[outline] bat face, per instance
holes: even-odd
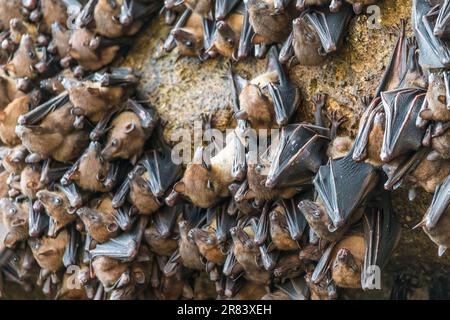
[[[162,256],[171,256],[178,247],[178,240],[173,236],[164,236],[159,232],[155,226],[151,226],[146,229],[144,234],[146,241],[149,246],[150,250],[155,253]]]
[[[198,248],[201,255],[205,257],[207,261],[212,262],[219,265],[223,265],[227,256],[223,254],[216,237],[214,233],[204,230],[197,228],[193,228],[195,229],[190,230],[189,235],[196,244]]]
[[[36,199],[36,195],[39,190],[45,189],[45,184],[41,182],[41,170],[34,166],[28,164],[22,171],[20,180],[20,184],[21,192],[25,195],[31,199]]]
[[[109,290],[121,288],[130,282],[129,263],[125,263],[118,260],[103,256],[99,256],[94,258],[92,262],[92,267],[98,280],[102,283],[105,289]]]
[[[130,195],[129,193],[130,202],[138,209],[139,213],[144,214],[150,214],[156,211],[161,205],[161,204],[151,191],[149,187],[149,177],[147,172],[144,172],[141,176],[135,175],[130,181]]]
[[[32,37],[28,34],[24,34],[21,39],[19,46],[14,55],[12,59],[4,68],[9,71],[17,77],[28,77],[29,79],[33,79],[38,75],[34,67],[39,61],[38,53],[37,52]]]
[[[23,169],[26,166],[25,159],[28,153],[27,149],[24,146],[20,145],[15,146],[17,147],[12,148],[2,160],[2,164],[6,171],[10,172],[11,173],[19,174]]]
[[[298,186],[305,182],[309,182],[312,177],[324,162],[326,149],[329,140],[326,136],[326,130],[322,128],[299,124],[301,125],[289,125],[283,128],[281,133],[280,142],[277,147],[274,158],[270,167],[266,182],[266,187],[285,186]]]
[[[48,215],[53,219],[54,223],[54,230],[49,230],[48,235],[51,237],[53,237],[67,225],[76,220],[75,208],[72,207],[63,192],[54,192],[46,190],[42,190],[37,193],[37,198],[44,206]]]
[[[337,288],[332,279],[323,278],[319,283],[314,283],[311,279],[311,275],[309,272],[305,277],[306,282],[310,290],[311,294],[311,300],[333,300],[337,299]]]
[[[277,207],[270,214],[270,235],[273,243],[277,249],[282,250],[294,250],[298,249],[298,245],[296,241],[292,238],[289,232],[286,219],[284,212]]]
[[[449,96],[450,92],[446,89],[450,87],[450,77],[449,72],[445,71],[444,72],[434,73],[430,73],[429,80],[429,86],[427,91],[426,98],[427,107],[421,110],[419,114],[420,118],[431,121],[444,121],[442,122],[450,121],[450,109],[447,107],[450,106],[450,100]]]
[[[52,272],[56,272],[63,267],[63,257],[67,244],[69,240],[69,236],[67,232],[63,230],[54,238],[44,236],[41,238],[31,238],[27,241],[33,253],[33,255],[40,267],[48,270]]]
[[[205,268],[204,264],[201,261],[200,254],[198,248],[188,235],[189,232],[192,228],[186,220],[183,220],[178,223],[180,236],[179,247],[179,252],[181,257],[181,261],[184,266],[196,270],[204,270]]]
[[[233,14],[225,21],[218,21],[216,24],[216,32],[213,47],[213,49],[223,56],[229,58],[233,58],[237,57],[237,50],[239,45],[240,37],[241,32],[243,27],[243,16],[239,14]]]
[[[29,277],[34,264],[34,261],[32,253],[29,247],[22,249],[16,249],[15,251],[9,259],[7,265],[13,269],[17,275],[19,279],[23,280]]]
[[[77,214],[83,222],[86,229],[95,241],[101,243],[105,242],[119,234],[119,227],[116,221],[115,215],[115,211],[112,207],[110,198],[106,197],[106,198],[98,200],[98,204],[96,204],[91,207],[83,207],[77,210]]]
[[[11,248],[15,246],[19,242],[27,239],[29,226],[28,225],[28,212],[26,204],[15,203],[11,199],[7,198],[2,198],[0,201],[0,211],[3,218],[3,224],[7,231],[4,241],[5,247]]]
[[[89,146],[84,153],[79,159],[77,163],[63,177],[65,184],[72,180],[80,187],[87,190],[106,192],[110,191],[115,184],[107,185],[109,173],[112,168],[111,164],[101,156],[101,146],[99,142],[94,141],[89,144]]]
[[[310,66],[319,65],[325,61],[325,55],[320,55],[319,52],[322,48],[322,44],[319,36],[317,32],[314,28],[308,21],[305,14],[303,14],[298,18],[293,21],[293,32],[294,36],[292,44],[294,49],[295,55],[300,65]]]
[[[203,37],[203,33],[201,29],[187,28],[176,28],[171,31],[171,34],[175,40],[177,44],[179,52],[181,56],[200,56],[202,53],[204,48]]]
[[[298,277],[302,275],[305,271],[303,263],[301,262],[297,253],[292,254],[288,254],[280,258],[276,265],[275,269],[273,271],[274,277],[283,283],[285,279],[293,279]]]

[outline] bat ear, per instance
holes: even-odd
[[[98,96],[100,94],[100,90],[99,88],[87,87],[87,91],[92,95],[94,95]]]
[[[173,189],[173,190],[179,193],[184,193],[185,191],[185,183],[182,181],[177,182],[174,186]]]
[[[135,128],[135,126],[134,122],[130,122],[126,125],[125,130],[125,132],[128,133],[132,132]]]
[[[251,43],[254,44],[262,44],[270,42],[264,37],[258,34],[254,34],[251,40]]]
[[[422,110],[419,114],[420,118],[424,119],[425,120],[432,120],[432,118],[433,112],[429,109],[424,109],[426,110]]]
[[[114,223],[109,223],[106,227],[107,231],[111,233],[116,232],[118,228],[118,227],[117,223],[113,222]]]

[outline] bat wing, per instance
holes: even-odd
[[[173,162],[171,158],[171,150],[162,136],[162,130],[156,129],[159,131],[155,134],[159,136],[155,149],[145,153],[142,159],[142,163],[149,175],[149,179],[148,182],[150,189],[155,197],[161,197],[170,186],[178,179],[181,174],[181,166]]]
[[[44,230],[49,224],[50,223],[48,215],[35,211],[32,204],[30,200],[29,207],[29,223],[28,221],[29,235],[32,237],[36,237],[40,235],[41,235]]]
[[[37,123],[41,120],[47,115],[65,104],[69,101],[69,95],[66,90],[57,96],[50,99],[44,103],[38,106],[27,113],[20,115],[18,119],[18,125],[33,125]]]
[[[251,41],[255,33],[254,32],[250,24],[249,19],[249,15],[247,5],[245,11],[243,25],[240,36],[238,51],[237,58],[240,59],[246,58],[249,54],[252,47],[252,43]]]
[[[365,290],[370,288],[372,275],[378,270],[373,267],[381,269],[385,266],[389,259],[399,240],[401,228],[400,223],[394,215],[392,209],[390,194],[386,191],[382,193],[381,200],[377,202],[377,207],[368,207],[362,221],[363,222],[365,245],[365,254],[363,271],[361,275],[362,287]]]
[[[344,5],[339,12],[333,13],[330,12],[328,7],[312,10],[305,15],[305,17],[316,30],[318,34],[325,53],[331,53],[336,51],[346,32],[348,24],[354,13],[350,5]]]
[[[435,227],[442,215],[447,209],[450,205],[450,175],[443,183],[436,188],[431,205],[428,210],[424,218],[424,220],[428,229],[431,229]]]
[[[293,239],[299,241],[303,235],[308,225],[307,221],[305,217],[302,213],[297,204],[299,203],[299,197],[305,197],[301,193],[300,195],[288,200],[282,199],[281,204],[284,208],[286,215],[287,226],[290,234]]]
[[[176,222],[178,215],[182,210],[182,205],[177,205],[172,207],[165,206],[163,207],[152,215],[155,226],[160,235],[165,238],[170,236],[174,230]]]
[[[232,216],[228,214],[228,203],[224,203],[217,208],[216,213],[216,236],[219,242],[224,242],[228,239],[230,235],[229,230],[237,224],[236,216]]]
[[[336,160],[332,160],[326,165],[321,167],[313,181],[315,188],[323,202],[327,213],[336,229],[343,225],[352,215],[365,199],[368,193],[372,191],[378,181],[378,177],[375,169],[369,164],[361,162],[355,162],[350,155]]]
[[[434,35],[435,22],[439,15],[439,11],[436,7],[432,8],[430,4],[424,0],[415,0],[413,3],[413,14],[412,19],[413,29],[418,42],[420,53],[419,61],[422,67],[442,69],[450,67],[450,49],[449,44]]]
[[[382,92],[381,96],[386,118],[386,125],[382,147],[380,156],[383,161],[387,162],[410,151],[414,151],[419,149],[426,130],[416,127],[415,123],[425,98],[425,94],[424,90],[416,88],[404,88],[391,91]]]
[[[180,15],[180,16],[177,21],[173,29],[173,30],[181,28],[185,25],[190,16],[192,12],[191,10],[187,9]],[[172,33],[169,33],[169,34],[165,41],[163,45],[163,49],[167,52],[169,52],[173,50],[177,45],[174,37]]]
[[[296,278],[292,279],[288,279],[287,281],[280,285],[276,285],[277,288],[288,295],[292,300],[307,300],[309,296],[309,289],[306,283],[304,276]]]
[[[65,249],[65,251],[63,257],[63,263],[66,268],[70,265],[76,265],[77,263],[78,253],[80,241],[80,235],[76,230],[74,226],[72,225],[69,229],[69,236],[70,238]]]
[[[142,238],[145,227],[148,221],[148,217],[143,216],[130,232],[123,233],[117,237],[110,240],[102,244],[98,244],[94,249],[90,250],[90,254],[93,259],[97,256],[104,256],[125,261],[131,261],[137,256]]]
[[[212,21],[206,18],[202,18],[203,31],[204,45],[204,49],[207,50],[211,47],[214,42],[215,34],[215,25],[216,25],[215,21]]]
[[[362,126],[360,126],[359,131],[354,143],[352,156],[355,161],[363,161],[367,156],[367,148],[369,137],[373,124],[376,114],[381,111],[382,107],[380,103],[380,97],[374,99],[368,107],[362,118]]]
[[[286,125],[291,117],[297,109],[300,101],[300,95],[298,87],[288,78],[279,60],[279,54],[277,46],[273,45],[270,50],[270,64],[273,65],[278,75],[279,80],[278,84],[269,83],[268,87],[269,93],[273,101],[276,118],[276,122],[280,125]]]
[[[438,15],[436,21],[435,26],[433,31],[434,35],[440,38],[444,37],[444,36],[448,38],[450,34],[450,0],[444,0],[444,1],[440,7]]]
[[[225,19],[230,12],[239,4],[241,3],[241,0],[216,0],[215,5],[215,16],[216,20],[221,20]]]
[[[311,277],[311,281],[316,284],[321,282],[328,272],[332,261],[334,249],[335,248],[336,242],[332,242],[334,243],[329,244],[327,248],[322,255],[315,268]]]
[[[300,185],[310,181],[313,176],[324,162],[326,155],[326,147],[329,141],[328,134],[328,129],[304,124],[294,124],[283,127],[281,134],[279,143],[275,152],[273,160],[270,167],[265,186],[272,187],[283,185],[290,186]]]

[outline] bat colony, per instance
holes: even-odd
[[[17,283],[30,292],[36,283],[46,295],[61,299],[338,299],[341,288],[371,289],[371,267],[384,268],[397,244],[401,227],[391,205],[391,189],[408,188],[411,200],[417,187],[434,194],[433,201],[419,226],[438,247],[439,256],[450,246],[450,0],[414,0],[411,20],[414,36],[406,36],[406,21],[399,21],[392,55],[373,98],[365,100],[366,107],[355,139],[336,135],[345,118],[325,111],[326,95],[319,93],[314,97],[315,123],[291,122],[299,107],[302,93],[286,72],[294,65],[318,66],[341,49],[352,17],[377,0],[169,0],[89,0],[0,0],[0,160],[0,221],[7,233],[0,243],[0,296],[7,296],[7,282]],[[165,15],[165,22],[173,27],[163,45],[164,51],[206,60],[220,55],[236,62],[252,55],[258,58],[268,57],[267,72],[247,81],[230,69],[229,81],[237,125],[224,149],[207,160],[204,147],[199,148],[185,170],[171,161],[171,146],[163,137],[164,123],[139,87],[139,75],[133,70],[109,65],[125,52],[142,26],[158,12]],[[282,128],[274,153],[258,154],[256,163],[246,161],[249,151],[244,135],[247,128],[258,129]],[[73,287],[73,266],[78,286]]]

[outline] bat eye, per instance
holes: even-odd
[[[446,96],[442,95],[439,95],[438,97],[438,101],[443,104],[446,104]]]
[[[319,210],[313,210],[312,213],[313,217],[316,218],[320,218],[321,214]]]
[[[234,45],[234,40],[230,38],[226,38],[226,41],[229,43],[227,44]]]
[[[185,45],[190,48],[194,47],[193,46],[193,42],[188,40],[188,41],[185,42]]]
[[[18,263],[20,259],[18,255],[14,255],[12,259],[12,261],[15,265],[16,264]]]
[[[208,180],[207,183],[207,188],[211,190],[214,190],[214,186],[211,180]]]
[[[13,207],[8,210],[9,215],[15,215],[17,213],[17,209]]]
[[[208,237],[205,242],[206,242],[207,245],[213,245],[214,244],[214,240],[213,239]]]
[[[111,145],[115,147],[116,146],[118,145],[118,140],[117,139],[113,139],[111,143]]]
[[[36,55],[34,51],[30,51],[29,50],[28,55],[30,59],[35,59],[36,57]]]
[[[106,176],[101,172],[99,172],[96,177],[98,181],[99,181],[103,182],[106,178]]]
[[[40,244],[39,241],[35,241],[32,245],[32,248],[36,250],[40,248]]]
[[[145,281],[145,276],[143,272],[139,271],[140,272],[135,272],[134,275],[135,281],[139,284],[143,284]]]
[[[261,173],[262,172],[264,167],[262,166],[264,165],[258,164],[256,167],[256,171],[257,173]]]
[[[59,198],[55,197],[54,199],[53,197],[53,203],[58,206],[60,206],[62,204],[62,200]]]

